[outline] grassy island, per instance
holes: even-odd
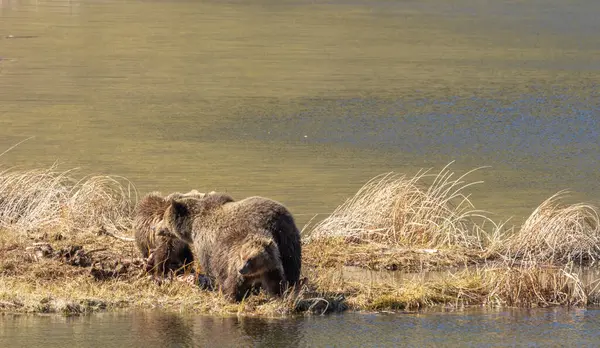
[[[496,306],[528,307],[561,305],[584,306],[600,302],[597,282],[584,280],[582,270],[600,260],[600,226],[597,207],[587,204],[563,204],[564,192],[560,192],[544,201],[519,228],[508,227],[489,218],[486,212],[475,209],[467,192],[474,183],[466,179],[469,173],[457,178],[447,167],[435,174],[423,171],[412,177],[390,173],[373,178],[324,220],[306,227],[303,232],[303,285],[278,300],[262,295],[252,296],[241,303],[230,303],[217,291],[202,290],[197,284],[199,271],[160,279],[145,272],[144,263],[132,242],[116,239],[113,235],[131,236],[133,208],[138,198],[132,183],[121,177],[93,176],[76,179],[74,171],[59,171],[52,167],[27,171],[8,169],[0,173],[0,311],[11,312],[81,314],[100,310],[157,308],[221,315],[257,315],[274,317],[298,314],[320,314],[347,310],[360,311],[416,310],[428,307],[459,308],[466,306]]]

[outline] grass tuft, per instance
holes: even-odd
[[[596,297],[596,289],[584,284],[569,265],[562,267],[545,267],[535,266],[513,267],[508,266],[483,270],[482,278],[488,292],[487,300],[490,304],[498,306],[523,307],[545,307],[558,305],[583,306],[590,304],[589,297]]]
[[[0,173],[0,228],[22,233],[50,230],[69,233],[75,233],[88,230],[92,228],[119,231],[129,230],[131,226],[131,214],[137,197],[133,185],[120,177],[102,176],[92,176],[77,181],[73,176],[73,170],[65,171],[59,171],[53,166],[46,169],[39,169],[23,171],[13,170],[6,170]]]
[[[600,260],[600,222],[598,210],[594,205],[580,203],[569,205],[561,204],[559,200],[565,197],[566,191],[561,191],[544,201],[529,217],[525,222],[518,233],[513,235],[506,241],[504,246],[506,258],[539,263],[562,264],[572,261],[582,264],[594,262]]]
[[[308,237],[307,241],[333,237],[341,237],[351,241],[383,244],[390,246],[415,246],[429,248],[456,246],[483,250],[486,240],[481,223],[475,223],[478,219],[496,226],[491,220],[485,216],[483,211],[476,210],[465,191],[469,187],[480,182],[467,182],[464,177],[473,171],[456,178],[453,172],[448,171],[448,165],[437,174],[429,174],[429,171],[421,171],[412,178],[391,173],[378,176],[370,180],[351,198],[338,207],[330,216],[316,225]],[[431,184],[427,184],[426,180],[432,180]]]

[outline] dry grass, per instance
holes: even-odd
[[[486,269],[482,271],[482,280],[488,290],[487,301],[490,305],[518,307],[544,307],[560,305],[579,306],[585,306],[591,304],[597,304],[599,291],[597,282],[586,284],[581,280],[578,273],[574,271],[572,265],[567,265],[560,267],[549,267],[537,265],[514,267],[508,266]]]
[[[421,182],[428,175],[423,172],[411,178],[389,174],[372,179],[329,217],[316,226],[305,242],[303,251],[306,263],[319,266],[319,274],[338,272],[336,277],[329,275],[331,285],[321,280],[322,288],[343,292],[351,309],[396,309],[408,310],[440,305],[455,307],[470,305],[524,307],[541,307],[558,305],[581,306],[599,303],[598,281],[585,285],[572,268],[573,262],[582,264],[599,259],[599,221],[596,207],[587,204],[559,205],[563,192],[551,197],[538,207],[518,232],[509,235],[502,225],[495,224],[481,212],[476,210],[463,190],[474,183],[464,182],[464,176],[454,180],[446,168],[438,174],[430,176],[434,182],[428,186]],[[357,266],[368,269],[399,269],[406,272],[418,272],[447,269],[459,266],[470,267],[455,274],[448,272],[439,279],[428,281],[409,281],[399,284],[393,281],[373,282],[366,275],[360,283],[343,278],[343,266]],[[483,227],[487,224],[491,229],[489,235]]]
[[[456,267],[467,266],[481,263],[487,259],[488,255],[484,252],[459,248],[439,249],[423,249],[411,247],[389,246],[382,244],[350,242],[340,237],[334,237],[311,241],[303,246],[303,261],[311,265],[319,265],[327,267],[336,267],[340,265],[362,267],[366,269],[395,271],[400,270],[407,272],[436,271]]]
[[[379,269],[414,271],[427,269],[432,270],[471,264],[495,257],[495,249],[490,247],[498,244],[504,237],[504,226],[496,223],[486,216],[485,212],[475,209],[466,192],[469,187],[479,183],[465,180],[472,171],[456,178],[447,166],[437,174],[421,171],[413,177],[389,173],[374,178],[368,182],[351,198],[338,207],[331,215],[315,226],[304,239],[309,261],[335,263]]]
[[[304,313],[326,313],[346,310],[413,310],[431,306],[458,307],[474,305],[527,307],[561,305],[586,305],[598,302],[600,292],[596,283],[584,284],[568,263],[598,260],[599,221],[596,207],[584,204],[558,205],[559,194],[553,196],[536,209],[517,234],[507,237],[501,233],[503,226],[494,223],[474,207],[464,191],[476,182],[465,182],[466,174],[455,179],[447,167],[435,175],[424,171],[411,178],[389,174],[376,177],[317,226],[303,242],[303,274],[307,279],[304,285],[276,300],[259,293],[238,304],[228,301],[217,291],[202,290],[198,285],[198,278],[194,273],[158,281],[144,272],[144,265],[133,244],[103,235],[102,230],[124,233],[131,228],[131,214],[137,195],[129,181],[118,177],[96,176],[75,180],[71,171],[60,172],[52,168],[26,171],[5,170],[0,176],[0,311],[25,312],[54,312],[73,314],[116,308],[157,308],[223,315],[255,315],[276,317]],[[457,273],[447,272],[435,279],[414,279],[401,282],[363,278],[349,278],[345,266],[355,266],[375,270],[399,270],[414,272],[445,270],[459,266],[466,269]],[[491,235],[485,232],[486,225],[491,228]]]
[[[414,246],[428,248],[437,248],[455,246],[482,250],[489,241],[489,234],[483,231],[484,222],[491,225],[495,233],[499,226],[485,216],[484,212],[476,209],[465,192],[468,187],[480,182],[465,182],[465,178],[470,172],[453,180],[454,174],[449,171],[447,166],[437,174],[430,174],[426,171],[421,171],[411,178],[390,173],[376,177],[368,182],[351,198],[338,207],[330,216],[315,226],[307,240],[308,242],[325,238],[340,237],[350,240],[382,244],[390,246]],[[426,180],[432,180],[431,184],[425,184]]]
[[[600,259],[600,220],[597,207],[589,204],[576,204],[568,205],[560,202],[565,196],[565,192],[559,192],[545,201],[537,208],[515,234],[514,227],[508,228],[489,219],[484,212],[477,210],[464,192],[466,188],[477,183],[464,181],[466,174],[455,179],[446,167],[437,174],[429,174],[423,170],[413,177],[388,174],[376,177],[368,182],[351,198],[338,207],[333,214],[315,226],[304,240],[308,261],[333,266],[338,264],[360,266],[371,269],[403,270],[408,271],[437,270],[447,267],[470,265],[500,259],[511,265],[524,263],[563,265],[570,261],[580,264],[590,264]],[[433,182],[428,185],[423,182],[428,178]]]
[[[317,269],[319,275],[315,276],[321,288],[343,293],[350,309],[359,311],[406,310],[417,310],[422,308],[439,306],[446,307],[459,307],[469,305],[479,305],[483,304],[485,297],[480,280],[474,277],[456,277],[449,273],[442,280],[428,281],[408,281],[400,285],[389,282],[365,281],[353,281],[345,278],[343,269]]]
[[[23,171],[15,170],[6,170],[0,173],[0,227],[16,232],[32,232],[46,230],[75,233],[92,229],[106,229],[110,231],[122,231],[131,229],[131,215],[137,196],[133,185],[126,180],[118,177],[104,176],[93,176],[78,180],[73,177],[73,171],[57,171],[54,166],[46,169],[39,169]]]
[[[498,306],[529,307],[561,305],[585,305],[598,302],[597,285],[583,283],[577,274],[569,268],[532,266],[528,267],[513,267],[501,264],[491,267],[444,273],[439,277],[428,280],[413,279],[399,283],[382,278],[378,279],[366,276],[358,279],[345,277],[345,268],[340,265],[317,265],[305,260],[303,273],[309,280],[298,292],[290,292],[281,299],[273,299],[263,295],[253,296],[241,303],[232,303],[223,298],[219,292],[202,290],[194,284],[172,278],[157,282],[143,272],[143,264],[131,244],[106,236],[98,236],[87,232],[61,238],[45,236],[27,238],[26,243],[6,231],[0,233],[0,274],[3,280],[0,285],[0,311],[23,312],[56,312],[66,314],[75,314],[119,308],[155,308],[221,315],[261,316],[278,317],[306,313],[318,314],[346,310],[416,310],[428,307]],[[47,240],[58,253],[44,255],[31,245]],[[64,250],[73,250],[75,245],[88,252],[80,255],[76,253],[67,254]]]
[[[366,274],[364,280],[359,282],[345,279],[343,269],[318,269],[320,288],[341,292],[345,295],[349,308],[356,310],[417,310],[429,307],[460,308],[468,306],[511,307],[527,308],[557,306],[585,306],[600,303],[598,282],[585,284],[570,266],[549,268],[539,266],[517,267],[499,265],[497,266],[487,266],[477,269],[468,269],[454,273],[448,272],[438,278],[423,281],[415,280],[406,281],[400,284],[387,281],[381,282],[370,280]]]
[[[321,314],[345,309],[343,298],[319,290],[309,283],[304,285],[296,291],[290,290],[280,299],[270,298],[264,294],[250,297],[242,303],[234,303],[226,299],[217,291],[202,290],[194,281],[197,277],[189,273],[176,277],[160,279],[147,275],[144,271],[143,261],[137,257],[137,253],[132,244],[106,236],[100,236],[87,232],[56,238],[56,234],[41,234],[24,239],[4,230],[0,232],[0,275],[3,280],[0,284],[0,311],[23,312],[77,314],[100,310],[120,308],[154,308],[222,315],[256,315],[273,317],[305,313]]]
[[[600,221],[597,208],[589,204],[576,204],[568,205],[562,204],[558,201],[564,197],[566,192],[562,191],[545,200],[532,214],[525,222],[518,233],[510,237],[502,246],[507,260],[519,260],[539,263],[562,264],[572,261],[584,264],[600,260]]]
[[[203,290],[186,280],[186,274],[180,278],[169,278],[158,282],[144,273],[142,260],[136,260],[137,254],[130,244],[107,236],[97,236],[88,232],[47,242],[53,245],[54,254],[44,255],[30,245],[50,238],[46,235],[23,242],[12,233],[0,232],[0,274],[3,280],[0,284],[0,311],[76,314],[120,308],[154,308],[220,315],[232,315],[277,317],[309,313],[316,314],[342,311],[348,308],[352,310],[417,310],[429,307],[460,308],[464,306],[540,307],[563,305],[583,306],[598,303],[599,293],[597,283],[584,284],[577,273],[569,267],[544,267],[540,266],[514,267],[503,264],[468,269],[454,273],[450,272],[441,273],[439,277],[404,280],[399,282],[369,276],[348,278],[342,265],[314,265],[308,261],[304,263],[303,274],[309,281],[296,292],[291,291],[279,300],[262,295],[252,296],[240,304],[227,301],[218,291]],[[75,244],[88,252],[66,254],[63,250],[73,250]]]
[[[158,281],[144,272],[144,265],[133,244],[102,235],[104,230],[123,233],[131,229],[133,210],[137,196],[133,185],[123,178],[107,176],[92,176],[77,180],[73,176],[74,171],[57,171],[55,167],[24,171],[9,169],[0,173],[0,275],[3,280],[0,285],[0,311],[27,312],[56,312],[68,314],[77,314],[103,309],[127,307],[160,308],[197,311],[201,313],[276,316],[303,313],[322,313],[345,310],[344,300],[335,294],[327,294],[307,284],[295,291],[289,291],[280,299],[272,299],[263,294],[252,296],[241,304],[228,302],[218,291],[201,290],[192,279],[198,279],[192,274]]]

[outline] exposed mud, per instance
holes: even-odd
[[[42,259],[54,259],[66,265],[89,269],[89,274],[96,280],[101,280],[112,279],[122,277],[136,277],[142,275],[145,268],[144,260],[140,258],[126,258],[105,248],[86,250],[82,245],[69,245],[61,247],[55,250],[49,242],[38,242],[26,248],[27,254],[26,258],[34,262],[38,262]]]

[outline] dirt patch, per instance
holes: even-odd
[[[104,280],[122,277],[137,277],[143,274],[145,269],[145,262],[140,258],[126,258],[106,248],[98,248],[87,250],[81,245],[66,245],[55,250],[49,242],[38,242],[26,248],[27,254],[25,258],[31,262],[39,262],[43,259],[49,259],[58,261],[65,265],[89,269],[89,274],[96,280]]]

